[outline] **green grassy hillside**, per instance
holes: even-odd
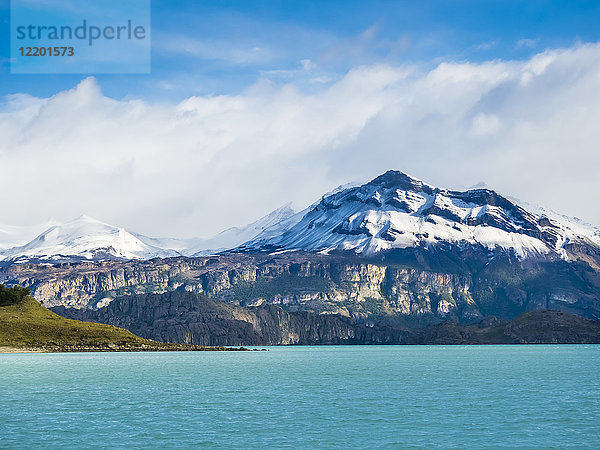
[[[66,319],[48,310],[31,297],[28,289],[19,287],[7,288],[0,284],[0,350],[5,347],[54,351],[71,351],[120,350],[124,351],[151,350],[205,350],[221,349],[214,347],[205,347],[158,343],[150,340],[143,339],[126,330],[108,325]]]

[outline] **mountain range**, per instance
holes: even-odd
[[[0,251],[0,283],[29,287],[36,299],[66,317],[84,318],[124,326],[131,330],[148,330],[145,336],[174,341],[186,336],[206,336],[196,342],[211,342],[211,329],[225,336],[243,330],[263,336],[251,342],[280,342],[270,335],[283,327],[290,337],[324,326],[334,333],[320,342],[333,342],[352,333],[366,336],[364,342],[379,342],[380,336],[405,336],[405,331],[449,322],[476,328],[500,320],[505,324],[528,312],[554,311],[600,321],[600,229],[581,221],[502,195],[482,185],[462,191],[438,188],[399,171],[389,171],[363,185],[345,185],[327,194],[299,213],[287,205],[246,226],[231,228],[211,238],[178,239],[152,238],[84,216],[70,222],[52,225],[29,242]],[[137,311],[151,297],[153,305],[143,322]],[[471,333],[475,328],[451,328],[453,334]],[[205,311],[206,298],[220,305]],[[548,316],[541,314],[527,317],[534,322]],[[136,300],[114,303],[125,296],[134,296]],[[152,334],[159,328],[166,330],[164,335]],[[472,336],[464,342],[480,342]]]
[[[230,228],[210,238],[153,238],[102,222],[85,215],[66,223],[50,223],[50,227],[26,243],[23,238],[35,228],[0,226],[0,260],[4,263],[121,260],[142,260],[181,256],[195,257],[231,251],[248,252],[300,251],[327,253],[349,252],[368,256],[405,248],[472,247],[484,249],[491,255],[497,250],[513,252],[519,259],[585,259],[594,264],[600,243],[600,229],[577,219],[564,216],[546,209],[503,196],[490,189],[484,188],[456,191],[438,188],[399,171],[390,171],[361,186],[341,187],[327,194],[305,210],[296,213],[288,204],[246,226]]]
[[[217,253],[234,248],[247,241],[268,230],[275,235],[280,230],[284,230],[288,220],[296,214],[289,205],[285,205],[258,220],[243,227],[229,228],[210,238],[154,238],[105,223],[86,215],[81,216],[71,221],[64,223],[53,222],[51,226],[30,241],[14,246],[9,243],[23,242],[23,238],[35,227],[11,227],[5,226],[0,229],[8,230],[2,237],[0,249],[0,260],[5,263],[98,261],[107,260],[141,260],[180,256],[199,256]]]

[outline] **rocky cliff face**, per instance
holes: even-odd
[[[138,336],[159,341],[214,346],[316,344],[465,344],[540,343],[600,343],[600,321],[594,321],[556,311],[525,312],[510,322],[491,317],[472,325],[463,325],[451,322],[415,329],[387,326],[380,322],[368,326],[339,315],[317,314],[304,311],[288,312],[277,306],[243,307],[212,301],[201,295],[182,291],[163,294],[147,294],[119,297],[108,305],[97,310],[54,307],[55,312],[68,318],[104,323],[126,328]]]
[[[470,324],[490,315],[510,319],[527,310],[555,309],[591,318],[600,318],[600,275],[587,264],[575,262],[544,262],[522,261],[508,253],[488,261],[485,255],[474,254],[470,247],[468,256],[454,251],[432,253],[425,249],[410,249],[386,254],[386,259],[368,259],[345,255],[323,255],[302,253],[262,254],[227,254],[215,257],[158,259],[138,262],[114,262],[67,264],[54,266],[32,265],[14,265],[0,269],[0,282],[30,287],[35,297],[48,306],[64,306],[76,308],[101,308],[119,296],[129,294],[164,293],[179,290],[201,294],[213,299],[241,306],[277,305],[290,312],[306,311],[347,316],[367,323],[376,318],[386,317],[390,322],[422,325],[447,320]]]
[[[108,303],[118,295],[151,292],[157,293],[176,289],[185,284],[186,277],[194,277],[195,269],[202,265],[202,261],[176,259],[164,260],[157,259],[147,261],[66,263],[52,266],[30,264],[12,265],[0,270],[0,277],[10,284],[18,284],[30,287],[36,299],[49,306],[62,305],[77,308],[97,307]]]
[[[55,312],[66,317],[109,324],[126,328],[137,335],[160,341],[204,345],[285,345],[294,344],[401,343],[406,341],[407,332],[387,327],[369,327],[354,323],[351,319],[335,315],[322,315],[306,312],[289,312],[272,305],[253,308],[248,308],[212,301],[201,295],[182,291],[177,291],[164,294],[147,294],[120,297],[107,306],[97,310],[67,309],[63,307],[52,308]]]

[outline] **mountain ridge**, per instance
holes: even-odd
[[[288,203],[244,227],[232,227],[210,238],[177,239],[173,238],[153,238],[104,223],[85,215],[66,223],[54,225],[24,245],[0,250],[0,259],[3,263],[96,261],[110,259],[130,260],[185,256],[197,257],[228,252],[303,251],[328,253],[342,251],[371,255],[397,249],[449,245],[458,247],[481,246],[492,255],[499,250],[512,250],[519,258],[556,259],[584,259],[593,264],[600,245],[600,229],[575,218],[570,218],[541,207],[504,196],[486,187],[461,191],[438,188],[403,172],[391,170],[366,183],[340,186],[300,212],[294,211]]]
[[[572,242],[596,244],[591,236],[580,235],[557,219],[529,212],[516,203],[490,189],[474,189],[463,191],[453,191],[435,187],[399,171],[389,171],[367,183],[326,196],[295,225],[277,238],[259,236],[240,247],[246,251],[260,250],[349,251],[371,254],[392,249],[423,246],[434,246],[439,243],[449,243],[459,246],[467,244],[483,246],[492,251],[497,247],[514,250],[519,257],[550,257],[569,258],[565,247]]]

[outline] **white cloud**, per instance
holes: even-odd
[[[480,64],[446,62],[429,71],[416,67],[360,66],[316,93],[308,94],[293,84],[278,86],[265,78],[240,95],[191,97],[176,105],[152,104],[138,100],[116,100],[104,96],[94,78],[85,79],[76,87],[44,100],[21,94],[7,97],[0,107],[0,187],[3,193],[1,223],[38,223],[49,217],[66,220],[84,212],[146,234],[184,236],[210,234],[228,226],[246,223],[290,200],[304,206],[331,188],[351,180],[371,178],[388,169],[401,169],[441,186],[471,185],[482,179],[496,189],[600,224],[600,211],[597,206],[600,129],[596,126],[600,115],[600,45],[595,44],[541,53],[526,61],[492,61]]]
[[[478,113],[472,120],[471,134],[474,136],[484,136],[493,134],[497,133],[500,129],[501,125],[500,119],[496,116],[492,114]]]
[[[517,41],[517,47],[520,48],[526,47],[532,49],[536,47],[538,45],[539,39],[530,39],[524,38],[526,39],[521,39]]]
[[[497,46],[499,41],[495,40],[490,40],[492,41],[486,41],[474,46],[475,49],[478,50],[484,51],[489,50]]]
[[[274,56],[274,50],[255,45],[253,42],[236,42],[205,40],[192,38],[182,35],[178,36],[170,36],[166,39],[156,39],[154,45],[156,50],[173,55],[187,55],[207,60],[222,61],[236,65],[250,65],[270,61]]]

